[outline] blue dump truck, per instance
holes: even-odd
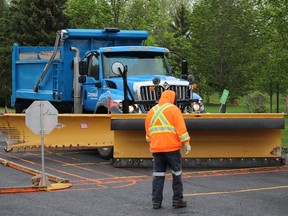
[[[152,165],[152,157],[145,139],[145,113],[155,104],[165,89],[175,90],[177,97],[176,105],[182,110],[184,119],[189,133],[193,134],[191,141],[193,151],[183,157],[183,165],[189,167],[238,167],[277,166],[282,164],[281,153],[281,130],[285,127],[284,114],[267,113],[261,114],[205,113],[201,97],[194,92],[194,76],[188,73],[188,63],[184,58],[178,55],[180,71],[172,70],[168,63],[174,53],[165,48],[144,46],[144,42],[148,36],[147,31],[132,31],[111,28],[103,30],[71,29],[61,30],[57,32],[54,46],[38,47],[23,47],[13,44],[12,71],[12,105],[18,113],[23,113],[34,100],[41,100],[50,101],[59,112],[57,128],[45,136],[45,147],[51,149],[72,149],[77,148],[96,149],[103,158],[113,158],[113,164],[117,167],[140,167]],[[25,114],[7,114],[0,114],[0,131],[5,137],[7,144],[5,150],[11,152],[18,152],[30,150],[39,150],[40,145],[38,134],[34,134],[26,125]],[[182,78],[177,78],[173,75],[178,74]]]
[[[16,113],[22,113],[35,100],[49,100],[60,113],[93,113],[97,114],[112,113],[145,113],[156,103],[162,92],[166,89],[171,89],[177,92],[177,104],[184,113],[205,112],[201,97],[193,91],[193,75],[188,75],[187,61],[181,57],[182,78],[175,78],[168,63],[170,51],[166,48],[147,46],[143,45],[148,36],[148,31],[120,30],[113,27],[101,30],[89,29],[65,29],[57,32],[54,46],[25,46],[13,45],[12,64],[12,89],[11,104],[15,109]]]

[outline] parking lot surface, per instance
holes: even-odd
[[[185,168],[183,173],[184,195],[189,205],[184,209],[172,209],[172,180],[170,172],[167,172],[164,193],[163,209],[153,210],[151,200],[152,168],[116,168],[106,160],[100,158],[96,150],[45,151],[45,173],[50,176],[52,180],[68,181],[72,186],[65,189],[49,191],[16,191],[20,188],[32,186],[31,179],[33,175],[29,170],[41,172],[41,152],[10,153],[4,152],[5,141],[0,142],[0,156],[1,160],[0,171],[0,215],[10,216],[19,215],[71,216],[114,215],[196,215],[268,215],[288,215],[288,166],[234,169],[201,169]],[[2,192],[7,188],[17,189],[12,193]],[[9,161],[14,167],[8,166]],[[21,167],[20,171],[17,167]],[[27,170],[23,170],[24,166]]]

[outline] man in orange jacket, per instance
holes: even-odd
[[[163,197],[163,190],[167,166],[169,166],[172,172],[173,180],[173,200],[172,207],[177,208],[186,207],[187,202],[183,200],[183,185],[181,176],[182,174],[182,159],[180,151],[181,147],[183,144],[187,155],[191,149],[190,142],[189,144],[190,138],[180,109],[176,106],[174,104],[176,97],[175,91],[167,90],[162,93],[158,104],[151,108],[147,115],[145,122],[146,136],[146,140],[150,145],[150,149],[154,157],[153,166],[152,201],[154,210],[161,208]]]

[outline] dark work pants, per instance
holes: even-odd
[[[181,155],[180,150],[176,150],[178,151],[169,152],[157,153],[153,153],[154,162],[153,163],[153,172],[152,195],[152,202],[155,203],[161,203],[163,199],[163,190],[165,178],[165,173],[168,165],[171,168],[173,179],[172,187],[173,191],[173,202],[178,202],[183,200],[183,185],[181,177],[182,173],[182,159]]]

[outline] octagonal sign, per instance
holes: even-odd
[[[58,112],[56,108],[48,101],[34,101],[28,108],[25,113],[25,122],[27,127],[35,134],[48,134],[57,126],[58,122]]]

